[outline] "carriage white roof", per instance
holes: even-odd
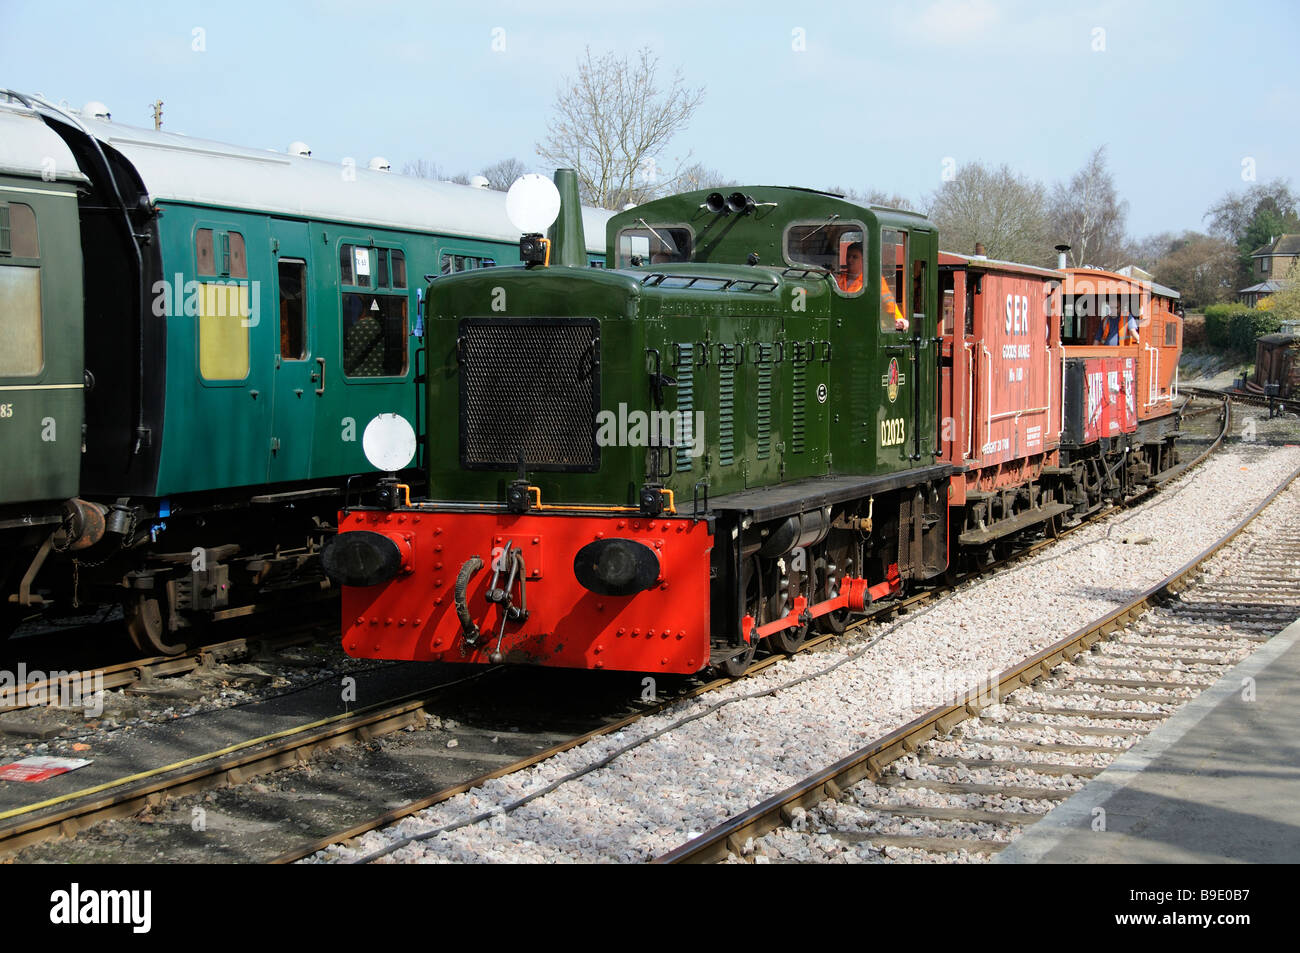
[[[33,110],[15,103],[0,103],[0,173],[36,178],[53,176],[55,181],[82,182],[88,181],[65,143]]]
[[[475,237],[515,243],[521,236],[505,214],[506,193],[368,170],[365,159],[350,164],[237,146],[170,133],[84,118],[80,120],[95,135],[122,153],[137,168],[151,199],[234,208],[322,220],[364,224],[377,227]],[[583,207],[584,231],[589,252],[604,253],[605,224],[613,212]]]

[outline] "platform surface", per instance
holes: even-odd
[[[1300,624],[1297,620],[1118,759],[1077,794],[1065,801],[994,859],[998,863],[1300,863]]]

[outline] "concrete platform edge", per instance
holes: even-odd
[[[1127,786],[1155,760],[1181,739],[1227,698],[1241,690],[1243,678],[1256,677],[1300,639],[1300,620],[1297,620],[1228,672],[1209,688],[1179,710],[1167,721],[1114,762],[1077,793],[1059,805],[1025,832],[1009,847],[994,857],[991,863],[1010,864],[1038,863],[1067,836],[1091,826],[1094,808],[1102,806],[1113,796]]]

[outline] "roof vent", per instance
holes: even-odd
[[[373,171],[384,172],[391,172],[391,163],[385,157],[377,156],[370,159],[368,164],[368,168]]]
[[[470,186],[475,188],[486,189],[490,187],[490,182],[488,178],[482,175],[475,175],[470,178],[469,183]]]
[[[294,141],[289,144],[287,150],[288,154],[303,157],[310,157],[312,153],[310,148],[305,142],[299,141]]]
[[[82,116],[106,122],[111,121],[111,115],[108,108],[104,103],[97,101],[89,101],[82,108]]]

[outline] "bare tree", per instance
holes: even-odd
[[[481,173],[488,180],[489,188],[499,191],[508,191],[511,185],[519,178],[527,172],[527,168],[519,159],[509,158],[500,161],[483,169]]]
[[[545,141],[537,146],[537,154],[550,165],[574,168],[577,174],[584,202],[601,208],[618,209],[676,189],[679,172],[666,169],[664,153],[675,134],[685,128],[704,97],[704,88],[688,88],[679,69],[665,90],[659,86],[657,57],[648,49],[641,49],[631,60],[607,53],[595,59],[588,47],[575,77],[565,77],[555,102]]]
[[[1048,264],[1053,260],[1050,245],[1046,240],[1046,192],[1042,184],[1017,175],[1006,164],[994,169],[977,162],[965,165],[930,198],[930,216],[938,228],[942,247],[947,250],[970,255],[977,241],[983,243],[989,257],[1033,264]]]
[[[1109,269],[1123,266],[1127,203],[1119,199],[1112,175],[1106,167],[1105,145],[1094,151],[1083,168],[1066,183],[1058,183],[1053,190],[1048,211],[1050,232],[1054,243],[1064,242],[1070,245],[1069,260],[1073,266],[1093,265]]]
[[[401,171],[402,175],[431,180],[451,182],[456,184],[469,185],[471,180],[468,174],[462,172],[448,177],[437,163],[422,158],[404,163]]]
[[[679,171],[676,182],[676,190],[681,191],[694,191],[708,188],[717,189],[725,189],[743,184],[734,179],[714,169],[706,167],[700,163],[694,163]]]
[[[1228,192],[1206,212],[1204,218],[1209,219],[1211,232],[1235,243],[1240,242],[1258,213],[1265,211],[1275,210],[1283,216],[1294,215],[1300,210],[1300,199],[1291,191],[1289,181],[1276,179],[1270,182],[1257,184],[1240,192]]]
[[[877,206],[912,211],[916,210],[910,200],[896,193],[890,194],[878,189],[860,190],[838,186],[832,186],[824,191],[842,195],[849,201],[862,206]]]
[[[1181,292],[1184,305],[1197,309],[1232,298],[1236,284],[1235,245],[1223,238],[1189,231],[1178,237],[1171,237],[1166,250],[1150,269],[1158,282]]]
[[[401,171],[402,175],[418,178],[440,180],[444,177],[439,164],[423,159],[417,159],[403,164]]]

